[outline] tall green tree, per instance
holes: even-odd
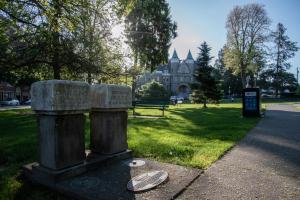
[[[240,95],[242,92],[242,84],[240,76],[234,74],[232,69],[228,68],[226,68],[224,60],[224,48],[222,48],[218,53],[218,57],[215,61],[214,68],[214,73],[213,73],[216,80],[219,80],[220,84],[220,88],[224,96],[225,95]]]
[[[176,23],[172,21],[170,13],[170,9],[168,3],[164,0],[136,0],[134,7],[130,10],[126,16],[125,26],[126,32],[127,42],[132,49],[133,55],[134,65],[142,66],[145,67],[151,71],[154,71],[157,65],[161,63],[167,63],[168,59],[168,51],[171,44],[171,40],[176,36],[176,31],[177,27]]]
[[[259,60],[262,61],[263,51],[264,44],[267,40],[269,26],[270,24],[270,20],[263,6],[259,4],[248,4],[244,6],[238,6],[234,7],[232,11],[228,15],[226,24],[227,32],[227,42],[225,50],[225,61],[226,67],[231,68],[235,74],[240,74],[243,88],[247,87],[246,86],[246,76],[255,74],[258,66]]]
[[[78,53],[80,55],[85,59],[85,67],[81,67],[82,73],[86,75],[87,82],[91,83],[94,82],[100,82],[106,80],[106,78],[114,78],[120,75],[121,71],[121,67],[119,62],[122,62],[122,57],[121,52],[117,50],[120,49],[120,45],[116,40],[111,37],[112,30],[112,26],[117,23],[117,18],[113,10],[114,4],[105,0],[96,0],[94,1],[84,0],[86,6],[80,7],[79,10],[80,14],[79,21],[77,28],[74,33],[77,45]]]
[[[292,42],[288,36],[286,34],[286,30],[287,30],[282,23],[278,23],[277,27],[275,31],[271,33],[271,36],[273,40],[274,44],[274,50],[272,53],[273,58],[274,62],[270,65],[270,69],[271,69],[273,73],[274,85],[276,92],[276,96],[278,96],[279,90],[284,86],[284,82],[286,74],[285,72],[291,67],[291,64],[287,61],[291,58],[294,57],[295,54],[299,49],[296,42]]]
[[[9,30],[11,31],[4,33],[9,35],[10,40],[10,44],[9,48],[11,52],[11,58],[4,60],[10,65],[17,67],[28,66],[28,65],[33,66],[39,64],[47,65],[51,67],[53,72],[53,77],[60,80],[62,67],[66,65],[76,64],[79,58],[75,55],[74,50],[75,46],[72,42],[72,36],[71,31],[75,28],[78,21],[78,8],[85,5],[80,1],[49,0],[47,1],[42,0],[30,1],[13,0],[11,1],[5,1],[0,8],[0,16],[8,22]]]
[[[92,81],[92,79],[99,82],[113,79],[121,74],[122,58],[118,44],[111,37],[111,28],[114,23],[114,15],[112,7],[115,5],[113,1],[101,0],[90,1],[86,0],[41,0],[29,1],[14,0],[1,2],[0,7],[0,16],[1,20],[0,29],[0,47],[3,53],[0,58],[0,73],[5,70],[5,73],[16,71],[20,72],[19,68],[28,67],[36,72],[47,69],[48,78],[63,79],[76,79]]]
[[[213,102],[217,102],[219,101],[221,97],[221,93],[218,86],[218,82],[213,75],[213,68],[210,64],[210,62],[212,58],[210,54],[211,49],[206,42],[204,42],[200,45],[199,50],[200,50],[199,55],[197,59],[197,69],[194,76],[198,83],[192,84],[191,87],[193,92],[192,93],[192,98],[194,102],[199,103],[203,103],[203,107],[206,108],[207,106],[207,102],[209,101]]]

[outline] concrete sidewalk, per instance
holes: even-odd
[[[293,105],[282,105],[274,104],[268,106],[266,116],[259,123],[242,141],[221,159],[215,163],[201,176],[180,195],[178,199],[245,199],[283,199],[300,200],[300,111]]]

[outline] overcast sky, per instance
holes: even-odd
[[[178,37],[172,41],[172,45],[169,52],[171,57],[174,47],[176,50],[180,59],[185,59],[190,48],[193,55],[194,59],[197,57],[198,51],[197,47],[199,47],[202,42],[205,41],[212,47],[212,52],[213,56],[217,57],[217,53],[226,41],[226,33],[225,24],[227,16],[235,5],[242,5],[250,3],[259,3],[264,5],[268,15],[272,21],[271,29],[274,29],[279,21],[287,28],[287,34],[292,41],[298,42],[298,46],[300,46],[300,0],[259,0],[255,1],[251,0],[167,0],[171,8],[172,19],[178,23]],[[291,61],[293,66],[294,67],[289,71],[296,74],[296,67],[300,67],[300,50]]]

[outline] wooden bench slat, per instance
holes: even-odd
[[[135,111],[134,110],[140,108],[149,109],[153,108],[157,108],[163,112],[162,115],[163,117],[164,115],[164,110],[169,107],[169,101],[136,101],[132,103],[133,107],[133,110],[135,114]]]

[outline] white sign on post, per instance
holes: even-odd
[[[250,96],[253,97],[253,96],[256,97],[256,92],[245,92],[245,96],[250,97]]]

